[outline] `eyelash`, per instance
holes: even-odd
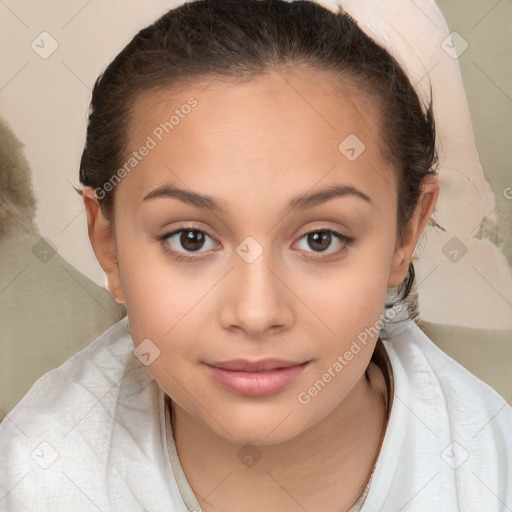
[[[168,253],[175,259],[178,261],[188,261],[186,262],[196,261],[209,254],[209,251],[202,253],[198,256],[192,256],[184,254],[171,248],[170,247],[167,241],[169,238],[179,233],[186,232],[196,232],[201,233],[212,239],[214,238],[206,232],[194,227],[184,227],[165,234],[158,238],[159,241],[164,251]],[[300,240],[309,235],[315,233],[327,233],[339,239],[344,244],[342,248],[334,252],[330,253],[327,257],[323,256],[319,256],[312,259],[319,261],[328,259],[335,255],[342,253],[354,242],[354,239],[328,228],[318,228],[305,233],[298,239]],[[312,252],[316,254],[323,254],[320,252]]]

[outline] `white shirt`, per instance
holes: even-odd
[[[59,367],[40,378],[0,425],[0,511],[131,511],[165,511],[188,512],[169,458],[168,438],[173,446],[164,393],[134,353],[126,317],[113,326],[90,345]],[[392,366],[394,393],[389,422],[362,512],[456,512],[504,512],[512,508],[512,410],[502,397],[437,348],[413,321],[407,320],[386,328],[389,337],[383,341]]]

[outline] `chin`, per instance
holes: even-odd
[[[307,427],[304,418],[299,418],[300,409],[274,404],[273,408],[259,405],[261,407],[253,408],[231,406],[221,415],[222,419],[221,425],[211,421],[211,418],[206,418],[208,422],[208,428],[212,430],[219,436],[232,443],[243,445],[248,443],[256,445],[272,445],[287,442],[302,433]]]

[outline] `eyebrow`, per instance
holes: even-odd
[[[228,213],[229,210],[225,202],[210,196],[204,195],[188,190],[178,188],[171,184],[166,184],[156,188],[148,193],[143,199],[143,202],[153,199],[160,198],[174,198],[186,204],[200,208],[221,213]],[[370,197],[361,191],[351,185],[332,185],[315,192],[311,192],[291,199],[283,212],[287,213],[298,210],[303,210],[326,202],[336,197],[344,197],[348,196],[357,197],[372,205],[372,201]]]

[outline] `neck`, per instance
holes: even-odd
[[[237,455],[242,446],[221,438],[198,422],[176,403],[172,402],[171,419],[174,438],[181,465],[188,481],[204,512],[217,510],[272,511],[318,510],[333,511],[347,510],[358,499],[370,477],[378,456],[387,421],[386,405],[387,397],[385,380],[382,371],[372,362],[368,369],[341,403],[328,415],[312,427],[286,442],[249,448],[249,455],[261,455],[261,459],[254,465],[244,468]]]

